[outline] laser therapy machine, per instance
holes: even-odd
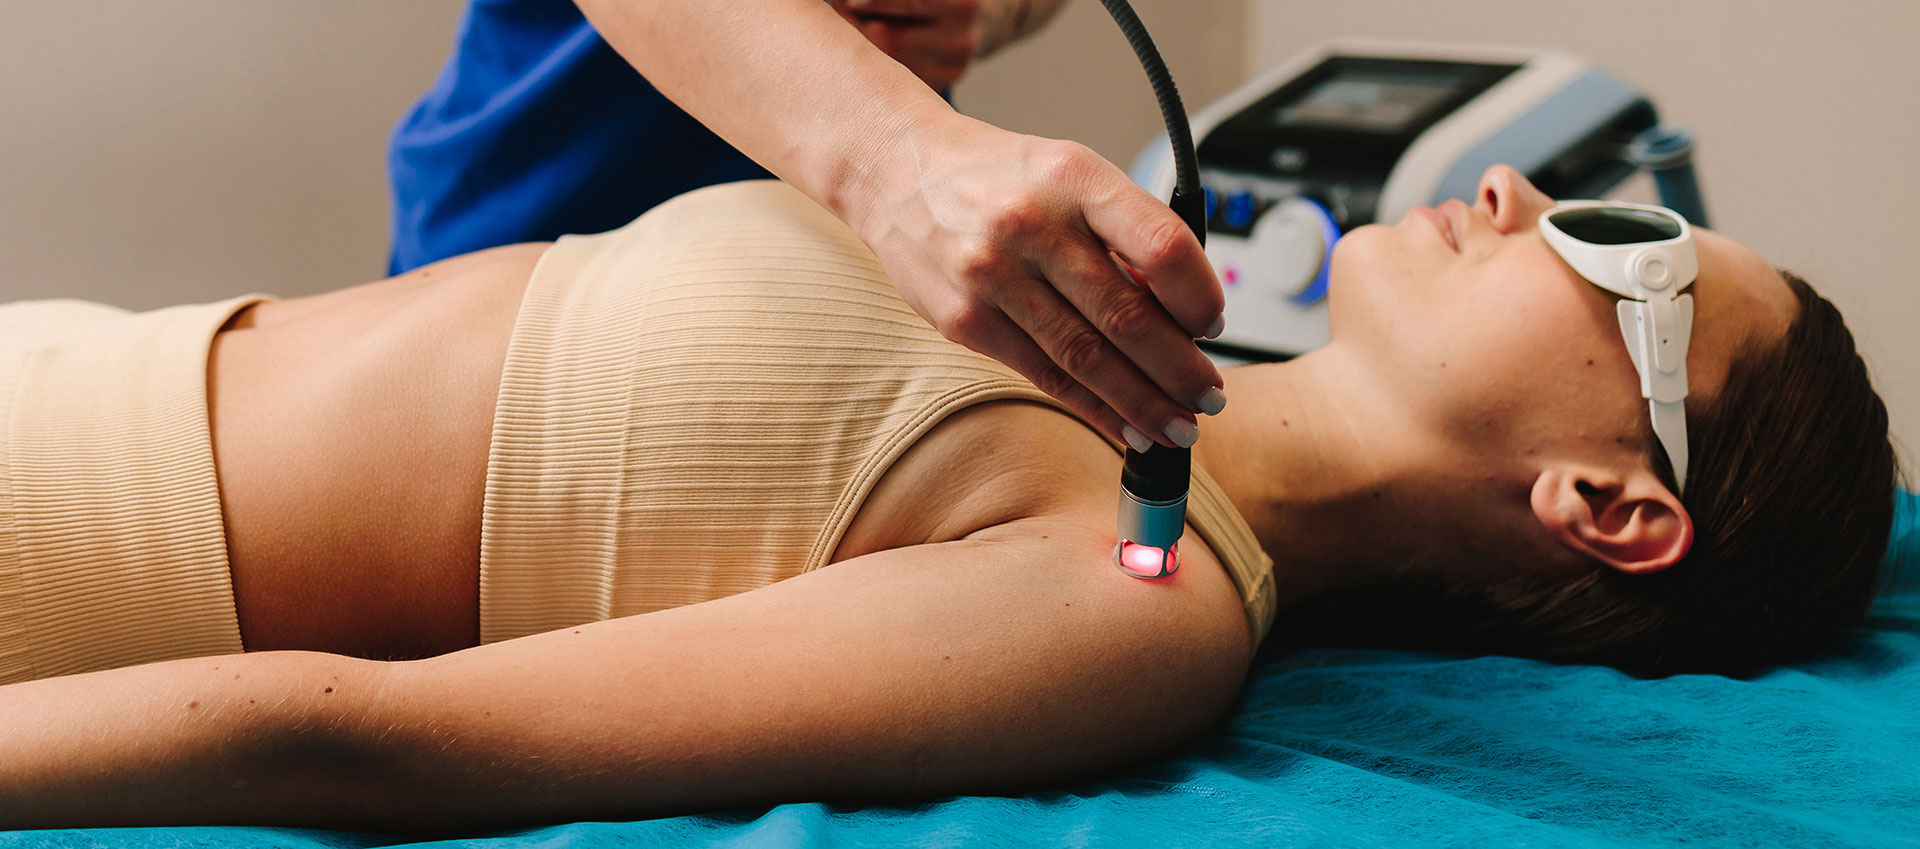
[[[1699,227],[1707,223],[1691,162],[1692,138],[1684,131],[1662,127],[1653,104],[1631,86],[1585,60],[1559,51],[1399,42],[1332,41],[1322,43],[1259,75],[1193,116],[1192,125],[1207,208],[1208,250],[1226,295],[1226,331],[1218,340],[1200,340],[1200,346],[1221,364],[1287,359],[1327,342],[1326,296],[1330,253],[1340,235],[1364,224],[1397,221],[1411,209],[1455,198],[1471,203],[1481,174],[1495,163],[1511,165],[1554,198],[1600,198],[1643,169],[1652,175],[1661,202]],[[1147,145],[1129,171],[1136,183],[1165,198],[1175,180],[1170,146],[1164,138]]]
[[[1164,62],[1125,0],[1103,0],[1145,67],[1169,130],[1140,153],[1130,172],[1136,183],[1169,201],[1205,247],[1225,291],[1226,331],[1217,339],[1196,341],[1219,364],[1284,360],[1327,343],[1326,301],[1331,254],[1341,234],[1368,223],[1397,220],[1411,209],[1455,198],[1470,202],[1486,167],[1512,165],[1549,196],[1597,199],[1640,170],[1651,174],[1662,203],[1699,227],[1708,223],[1693,169],[1691,134],[1661,125],[1654,106],[1634,88],[1584,60],[1559,51],[1394,42],[1336,41],[1322,43],[1262,74],[1188,119]],[[1190,470],[1190,451],[1160,447],[1125,454],[1114,561],[1124,571],[1139,578],[1161,578],[1177,570]]]

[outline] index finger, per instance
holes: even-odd
[[[1176,212],[1129,181],[1103,198],[1091,199],[1084,207],[1085,220],[1096,236],[1144,278],[1144,285],[1183,329],[1195,338],[1205,337],[1224,312],[1224,295],[1212,266],[1199,241]]]

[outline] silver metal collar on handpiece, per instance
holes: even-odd
[[[1172,501],[1157,502],[1140,499],[1123,486],[1118,517],[1119,540],[1114,550],[1115,563],[1128,575],[1150,579],[1170,575],[1178,568],[1177,543],[1184,530],[1187,498],[1184,494]],[[1130,546],[1145,548],[1150,551],[1129,551]]]

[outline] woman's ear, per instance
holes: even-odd
[[[1678,563],[1692,546],[1693,532],[1692,520],[1681,503],[1650,470],[1638,469],[1625,476],[1598,467],[1568,464],[1541,470],[1531,490],[1531,511],[1549,535],[1565,547],[1625,573],[1639,574],[1656,572]]]

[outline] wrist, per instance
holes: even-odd
[[[916,191],[919,166],[939,140],[952,136],[967,119],[922,84],[916,91],[888,102],[879,102],[879,116],[868,131],[859,134],[850,149],[845,150],[823,181],[823,190],[815,199],[865,239],[869,231],[868,221],[876,212],[888,208],[891,200]]]

